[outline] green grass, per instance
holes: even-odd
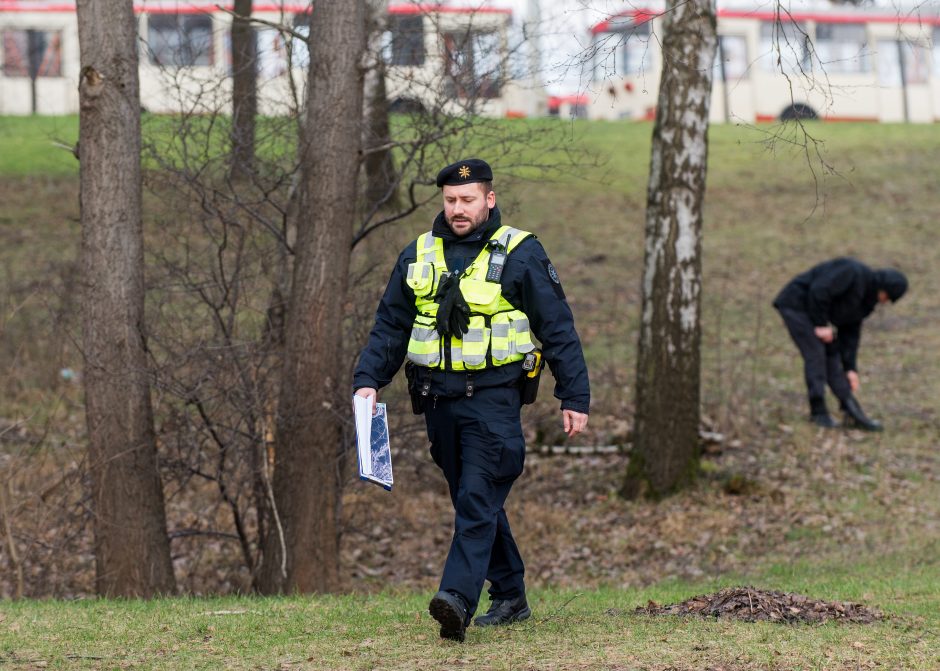
[[[922,549],[919,561],[908,555],[886,556],[877,561],[831,564],[804,561],[774,566],[762,576],[698,584],[670,581],[645,589],[602,589],[579,591],[534,590],[529,596],[535,612],[532,620],[499,630],[470,629],[465,645],[441,641],[426,609],[428,595],[400,592],[360,595],[278,598],[184,598],[147,601],[5,602],[0,625],[0,662],[7,668],[93,669],[116,668],[163,669],[399,669],[473,667],[487,669],[834,669],[928,669],[940,667],[940,586],[937,582],[937,543]],[[781,625],[634,615],[633,609],[652,600],[664,605],[722,587],[748,583],[757,588],[797,591],[812,597],[858,602],[882,609],[889,618],[874,624]]]
[[[58,145],[64,145],[69,148],[75,145],[78,139],[78,116],[56,117],[20,117],[0,116],[0,176],[19,176],[40,175],[48,177],[66,175],[78,175],[78,162],[69,150]]]

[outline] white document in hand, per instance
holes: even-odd
[[[393,483],[392,468],[386,408],[385,403],[376,403],[376,413],[373,417],[371,410],[371,399],[353,395],[354,413],[360,478],[380,485],[390,491]]]

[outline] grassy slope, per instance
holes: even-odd
[[[0,658],[18,668],[33,668],[37,662],[11,662],[12,657],[41,660],[63,667],[262,668],[405,668],[471,665],[487,668],[872,668],[940,668],[936,539],[940,525],[936,406],[940,388],[934,316],[940,309],[935,223],[938,201],[940,133],[934,126],[828,125],[811,127],[825,142],[825,155],[839,173],[813,176],[803,155],[783,138],[768,151],[766,129],[713,127],[705,232],[703,391],[706,413],[741,444],[703,487],[656,509],[613,501],[575,502],[583,526],[571,525],[572,508],[546,509],[535,496],[539,480],[554,477],[553,465],[532,459],[511,503],[529,567],[539,619],[559,609],[575,592],[554,593],[545,586],[582,584],[591,588],[550,619],[507,632],[474,632],[467,648],[440,644],[424,611],[427,592],[320,599],[175,601],[148,604],[100,602],[3,604],[0,610]],[[611,443],[630,408],[650,126],[597,123],[567,126],[578,142],[602,152],[606,163],[556,183],[502,182],[499,196],[513,224],[538,231],[562,276],[586,345],[596,394],[590,442]],[[848,252],[876,265],[896,264],[909,273],[913,289],[903,302],[869,319],[860,356],[866,405],[889,422],[883,437],[825,436],[802,425],[803,395],[798,359],[768,303],[785,279],[817,261]],[[74,118],[29,120],[0,119],[0,172],[5,204],[0,211],[4,283],[55,276],[77,250],[74,158],[49,143],[50,138],[75,140]],[[785,628],[760,625],[653,622],[604,610],[630,608],[651,598],[663,603],[740,580],[755,584],[877,604],[900,618],[874,627]],[[11,304],[4,313],[6,334],[31,357],[3,360],[18,370],[44,355],[23,345],[26,333],[42,334],[43,318]],[[758,493],[748,499],[720,497],[720,478],[726,469],[742,469],[758,481]],[[575,476],[594,481],[599,492],[617,487],[608,462],[587,463]],[[420,495],[406,472],[395,498],[371,491],[360,494],[368,506]],[[666,546],[658,550],[629,534],[651,517]],[[26,384],[4,401],[10,407],[34,405],[37,392]],[[446,501],[433,490],[420,504],[441,504],[422,513],[446,523]],[[584,546],[592,554],[574,558],[553,574],[554,556]],[[684,566],[700,566],[719,582],[689,582]],[[686,577],[640,591],[629,586],[674,573]],[[46,376],[63,364],[76,366],[67,347]],[[714,539],[697,546],[695,529],[713,531]],[[555,411],[545,399],[528,417]],[[204,615],[213,610],[248,610],[244,615]],[[417,216],[411,228],[420,229],[431,212]],[[432,578],[404,583],[430,589]],[[73,405],[71,422],[80,422],[80,410]],[[655,570],[671,561],[681,568]],[[104,659],[65,659],[68,654]]]

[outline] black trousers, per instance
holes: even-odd
[[[825,411],[825,386],[829,386],[841,404],[852,395],[851,388],[846,376],[836,338],[830,343],[824,343],[814,334],[815,327],[807,313],[787,308],[777,308],[781,315],[791,337],[802,355],[804,362],[804,372],[811,410],[815,413]]]
[[[476,610],[485,580],[490,580],[490,599],[512,599],[524,593],[524,566],[503,507],[513,483],[524,469],[525,445],[520,419],[521,404],[518,389],[508,387],[478,388],[472,397],[440,398],[428,405],[425,415],[431,446],[431,455],[444,474],[455,511],[454,535],[445,564],[440,589],[457,593],[465,599],[472,614]]]

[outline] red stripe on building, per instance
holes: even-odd
[[[420,14],[494,14],[511,15],[513,10],[506,8],[480,7],[455,7],[425,4],[417,5],[389,5],[388,13],[397,15]],[[134,13],[161,14],[204,14],[218,11],[215,3],[192,3],[188,4],[167,2],[147,3],[135,3]],[[0,0],[0,12],[21,13],[33,12],[42,13],[74,13],[76,9],[75,3],[51,3],[10,0]],[[310,4],[263,4],[253,6],[253,13],[271,12],[306,13],[310,11]],[[233,6],[219,3],[221,7],[231,11]]]
[[[742,18],[771,21],[778,20],[782,22],[799,21],[813,21],[819,23],[884,23],[940,25],[940,15],[922,16],[914,14],[856,13],[801,12],[777,13],[771,11],[759,10],[718,9],[718,18]],[[640,25],[663,14],[649,9],[632,9],[627,11],[613,15],[607,19],[592,26],[591,33],[596,34],[610,31],[618,19],[632,19],[630,25]]]

